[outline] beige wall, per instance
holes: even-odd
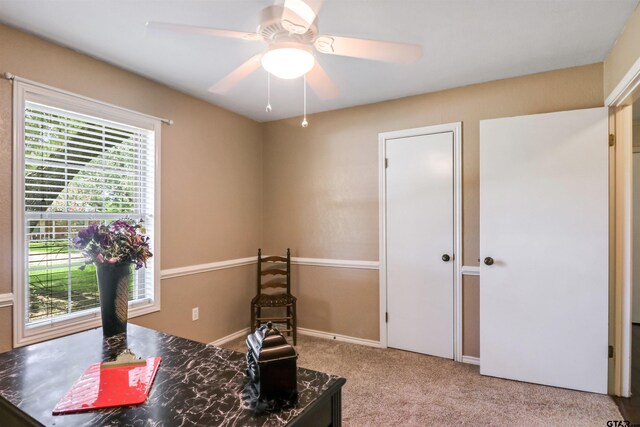
[[[249,323],[249,302],[255,294],[255,264],[221,270],[207,274],[199,274],[164,280],[162,290],[162,307],[161,311],[133,319],[132,323],[156,329],[172,334],[186,337],[198,341],[208,343],[248,327]],[[194,323],[191,319],[191,309],[199,306],[199,320]]]
[[[264,155],[264,235],[265,246],[268,251],[280,251],[289,246],[297,257],[361,260],[378,260],[378,133],[383,132],[459,121],[463,121],[463,232],[464,248],[463,261],[465,265],[479,265],[479,121],[483,119],[595,107],[603,105],[602,64],[584,66],[476,85],[385,102],[318,114],[309,117],[309,128],[301,128],[299,118],[265,123]],[[359,272],[350,273],[357,283],[358,294],[353,299],[346,297],[354,291],[344,281],[344,269],[300,266],[300,275],[309,285],[301,283],[299,299],[314,298],[314,303],[324,307],[344,306],[352,309],[343,314],[346,323],[338,325],[328,318],[300,310],[300,323],[308,328],[360,337],[378,339],[378,275]],[[466,278],[465,283],[465,354],[478,355],[478,306],[476,278]],[[322,291],[317,291],[312,283],[321,283]]]
[[[11,307],[4,307],[0,309],[0,353],[11,349],[12,347],[11,336],[12,338],[12,325],[11,321],[12,317],[12,311]]]
[[[462,311],[463,331],[463,354],[469,356],[476,357],[480,357],[480,326],[479,322],[480,314],[479,300],[480,298],[480,278],[477,276],[463,276],[463,307]]]
[[[627,22],[623,31],[618,38],[604,62],[604,99],[609,95],[631,67],[640,57],[640,7],[637,7],[632,15]]]
[[[633,146],[636,147],[640,147],[640,122],[634,122],[632,130],[633,138]],[[638,104],[638,108],[640,108],[640,104]],[[636,108],[636,105],[634,105],[634,108]]]
[[[261,223],[262,129],[260,124],[105,63],[4,26],[0,26],[0,70],[130,109],[175,120],[173,126],[162,125],[162,263],[163,269],[244,257],[254,253],[261,239]],[[162,281],[162,312],[135,319],[136,323],[202,341],[212,341],[248,325],[248,300],[254,284],[247,269],[242,267]],[[0,79],[0,294],[11,291],[11,83]],[[0,349],[6,349],[11,341],[10,309],[0,309]],[[191,307],[200,306],[200,321],[190,321]]]
[[[297,309],[299,318],[298,325],[305,328],[371,340],[379,340],[379,301],[378,294],[370,292],[371,283],[378,283],[378,271],[363,269],[331,268],[316,266],[305,266],[299,265],[292,269],[292,293],[298,297]]]
[[[4,26],[0,26],[0,70],[138,111],[175,120],[175,125],[162,127],[162,269],[249,256],[261,243],[267,252],[280,252],[291,246],[294,256],[359,260],[378,260],[378,196],[377,135],[381,132],[463,120],[464,265],[477,265],[479,256],[478,215],[478,165],[479,123],[480,119],[602,106],[603,64],[573,68],[313,115],[308,128],[302,129],[297,118],[262,125],[117,68]],[[254,271],[249,266],[171,279],[162,281],[162,311],[136,319],[135,323],[206,342],[236,331],[247,325],[247,302],[253,292]],[[305,266],[297,266],[294,272],[294,290],[299,298],[300,327],[369,339],[378,339],[378,271]],[[0,293],[9,292],[11,280],[11,83],[0,79]],[[464,277],[464,353],[478,356],[478,277]],[[10,347],[11,308],[0,309],[0,350]],[[191,307],[199,305],[201,321],[190,321]]]

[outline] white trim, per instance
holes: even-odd
[[[605,106],[612,107],[616,107],[622,105],[623,102],[627,101],[629,97],[640,85],[640,57],[635,62],[605,100]]]
[[[24,184],[22,179],[23,173],[22,167],[23,147],[18,142],[24,140],[24,114],[16,114],[24,105],[24,93],[15,82],[12,86],[13,93],[12,114],[13,129],[12,136],[12,195],[13,204],[12,215],[12,248],[13,252],[12,263],[12,289],[14,296],[13,317],[13,347],[20,345],[21,341],[18,337],[22,335],[21,332],[24,328],[24,308],[23,298],[24,290],[22,285],[24,278],[24,261],[26,257],[23,252],[17,252],[15,248],[24,248],[24,232],[22,224],[24,216],[24,198],[17,198],[15,194],[24,194],[23,190]]]
[[[209,345],[219,347],[223,345],[224,344],[242,337],[248,335],[250,331],[250,327],[249,329],[248,327],[228,335],[212,342],[207,345]]]
[[[454,360],[461,361],[463,355],[462,350],[463,334],[462,325],[463,321],[462,306],[462,260],[463,252],[462,247],[463,243],[462,232],[462,148],[462,122],[458,122],[451,125],[454,133],[454,230],[455,240],[454,244],[455,252],[454,260],[455,270],[454,295]]]
[[[161,279],[169,279],[188,275],[197,274],[241,266],[255,264],[257,259],[256,255],[250,257],[220,261],[204,264],[193,265],[163,270],[160,273]],[[368,269],[377,270],[380,262],[376,261],[348,260],[313,258],[307,258],[291,257],[291,264],[306,266],[316,266],[337,268]]]
[[[320,338],[332,340],[354,344],[378,348],[382,348],[383,347],[379,341],[372,340],[348,336],[304,328],[297,327],[297,332],[302,335],[310,336]]]
[[[91,329],[101,327],[101,322],[99,308],[96,308],[86,313],[75,316],[72,315],[65,319],[58,320],[53,323],[48,324],[49,328],[40,330],[35,334],[22,336],[19,341],[14,337],[14,347],[20,347],[32,344]],[[140,303],[135,304],[129,303],[128,319],[132,319],[144,315],[159,311],[161,309],[154,304],[144,305]],[[14,324],[14,332],[18,328]],[[18,310],[14,309],[14,313]]]
[[[14,303],[14,297],[13,293],[2,293],[4,294],[0,294],[0,308],[3,307],[8,307],[13,305]]]
[[[461,271],[462,275],[476,276],[480,276],[480,267],[478,266],[462,266],[462,267]]]
[[[10,81],[15,82],[25,83],[32,86],[65,95],[80,99],[112,109],[116,109],[126,113],[139,115],[149,119],[156,120],[169,125],[173,125],[173,120],[159,117],[139,112],[102,101],[94,99],[57,88],[45,84],[20,77],[8,72],[6,72],[1,76]]]
[[[298,327],[297,332],[301,335],[311,336],[313,337],[331,340],[377,348],[381,348],[380,342],[378,341],[354,337],[337,334],[304,328]],[[245,328],[221,338],[210,343],[207,345],[219,346],[249,334],[251,328]]]
[[[153,251],[154,291],[154,300],[152,305],[146,307],[141,307],[138,314],[134,312],[134,316],[155,312],[161,310],[161,237],[162,226],[161,225],[161,166],[161,124],[157,119],[154,123],[155,149],[154,180],[154,199],[153,232],[153,240],[150,247]],[[129,317],[133,317],[130,312]]]
[[[631,393],[631,297],[633,277],[633,244],[632,240],[633,226],[633,198],[632,127],[632,106],[622,106],[615,108],[615,133],[616,137],[615,152],[615,189],[614,193],[615,201],[614,210],[615,231],[614,294],[614,369],[613,394],[623,397],[629,397]]]
[[[163,270],[160,273],[161,279],[169,279],[188,275],[197,274],[241,266],[255,264],[257,260],[257,256],[221,261],[175,268]]]
[[[293,264],[311,266],[316,266],[340,268],[365,269],[371,269],[375,270],[379,269],[380,262],[376,261],[350,260],[331,259],[311,258],[307,258],[291,257],[291,263]]]
[[[475,365],[480,365],[480,358],[476,357],[463,355],[462,358],[462,363],[465,363]]]
[[[25,270],[26,248],[24,237],[25,218],[24,209],[24,197],[17,197],[24,194],[23,166],[24,146],[24,114],[20,113],[24,110],[26,100],[41,102],[68,110],[72,107],[77,112],[154,131],[155,147],[153,235],[152,250],[155,255],[152,259],[154,275],[154,297],[152,303],[148,300],[129,303],[129,319],[160,310],[160,298],[161,224],[160,219],[161,193],[160,188],[161,166],[161,124],[159,119],[44,85],[13,77],[13,100],[12,111],[13,121],[12,198],[13,202],[12,219],[12,240],[13,256],[12,267],[13,315],[13,346],[18,347],[101,326],[100,315],[98,308],[86,312],[71,314],[53,322],[27,327],[24,321],[26,312],[25,286],[26,274]]]
[[[386,145],[385,137],[379,133],[378,153],[379,197],[379,258],[380,262],[379,269],[379,334],[381,347],[386,348],[388,343],[387,328],[387,311],[386,254]]]
[[[613,344],[615,349],[613,382],[614,386],[613,394],[624,397],[629,397],[631,388],[631,354],[632,350],[631,341],[631,271],[632,247],[624,243],[631,239],[632,225],[633,218],[630,211],[632,203],[631,178],[631,169],[624,171],[629,167],[627,158],[618,154],[618,150],[622,149],[619,142],[625,138],[618,134],[621,127],[617,122],[620,116],[616,113],[615,135],[618,140],[615,146],[616,153],[615,160],[616,173],[621,179],[616,179],[614,188],[616,200],[614,207],[616,249],[614,257],[615,272],[614,291],[615,305],[613,321],[615,330]],[[640,58],[638,58],[608,96],[605,101],[605,106],[612,108],[633,102],[632,96],[640,87]],[[629,116],[629,123],[633,127],[633,118]],[[628,141],[628,145],[632,147],[632,141]],[[626,212],[616,212],[620,209]],[[619,224],[618,218],[623,220]]]
[[[387,304],[386,249],[386,172],[385,163],[386,153],[385,142],[389,139],[420,135],[449,132],[453,132],[454,136],[454,237],[454,341],[454,347],[453,352],[455,361],[462,361],[462,139],[462,122],[451,123],[383,133],[379,134],[379,235],[380,260],[379,269],[379,285],[380,311],[379,315],[380,345],[386,349],[388,342],[386,318]]]

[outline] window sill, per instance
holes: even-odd
[[[48,340],[94,328],[101,327],[101,322],[99,310],[97,309],[88,313],[62,319],[48,323],[23,328],[23,336],[16,335],[14,342],[14,347],[20,347],[41,342]],[[130,319],[155,312],[160,311],[160,301],[136,303],[130,303],[128,317]]]

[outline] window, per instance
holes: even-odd
[[[79,269],[85,264],[82,254],[74,249],[70,243],[78,230],[92,223],[103,223],[126,217],[144,221],[154,255],[145,268],[135,271],[130,282],[130,317],[159,310],[159,226],[157,214],[159,134],[159,120],[77,96],[17,80],[14,84],[14,255],[14,291],[16,298],[14,313],[14,345],[19,346],[100,325],[99,312],[99,296],[94,265]]]

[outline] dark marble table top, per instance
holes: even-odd
[[[322,396],[342,386],[346,380],[336,376],[298,368],[298,394],[296,399],[259,401],[252,394],[245,375],[246,363],[244,354],[169,335],[129,323],[127,337],[123,334],[104,340],[100,328],[17,349],[0,355],[0,397],[43,425],[52,426],[193,426],[281,426],[293,421]],[[142,358],[160,356],[162,360],[148,398],[143,405],[104,409],[85,413],[53,416],[51,412],[60,399],[91,364],[113,359],[124,348],[129,348]]]

